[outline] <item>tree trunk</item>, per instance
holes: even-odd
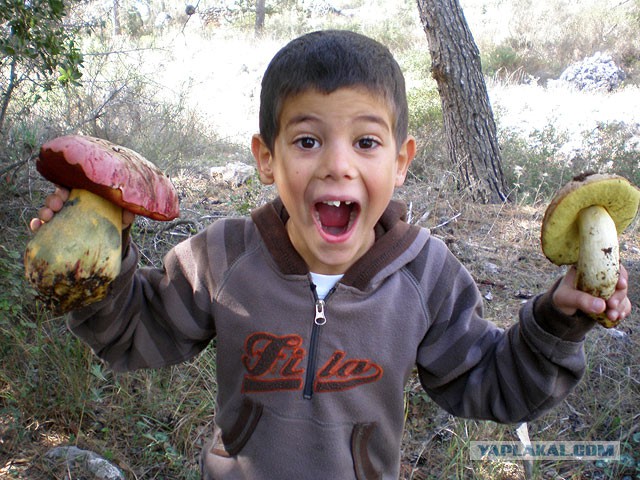
[[[265,18],[266,13],[265,0],[256,0],[256,9],[255,30],[255,34],[258,38],[262,37],[264,28]]]
[[[431,73],[437,84],[442,104],[444,129],[448,142],[449,157],[460,173],[460,188],[469,190],[474,200],[486,203],[498,203],[507,199],[506,189],[497,139],[497,131],[481,67],[480,55],[464,16],[458,0],[417,0],[422,24],[427,37],[432,61]]]
[[[2,136],[4,132],[4,124],[6,117],[8,109],[9,104],[17,81],[16,76],[16,69],[17,59],[15,55],[11,59],[9,74],[9,78],[7,86],[5,91],[2,95],[2,100],[0,110],[0,136]]]
[[[112,18],[113,28],[113,35],[116,36],[120,35],[121,31],[120,21],[119,14],[119,9],[118,0],[113,0]]]

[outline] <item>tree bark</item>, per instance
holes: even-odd
[[[431,73],[437,84],[442,106],[444,128],[448,143],[449,158],[459,171],[460,190],[469,190],[474,200],[484,203],[498,203],[507,200],[507,191],[501,164],[501,157],[497,139],[497,131],[481,67],[480,55],[458,0],[417,0],[421,21],[427,37],[432,62]]]
[[[112,18],[113,28],[113,35],[116,36],[120,35],[121,31],[120,21],[119,14],[119,7],[118,0],[113,0]]]
[[[266,12],[265,0],[256,0],[256,9],[255,30],[255,34],[258,38],[262,37],[264,31],[264,27]]]
[[[11,100],[12,95],[16,85],[16,69],[17,59],[15,54],[11,60],[9,74],[9,78],[7,86],[5,91],[2,95],[2,100],[0,110],[0,136],[4,135],[4,124],[6,117],[8,109],[9,104]]]

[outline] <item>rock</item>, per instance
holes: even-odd
[[[53,449],[46,453],[45,457],[50,461],[58,465],[64,465],[65,470],[69,472],[71,478],[84,478],[87,473],[93,475],[92,480],[125,480],[124,474],[115,466],[102,457],[93,452],[81,449],[74,446],[61,446]]]
[[[568,67],[561,75],[559,80],[565,82],[569,83],[581,90],[594,91],[613,91],[621,84],[626,77],[624,71],[617,66],[610,55],[598,52],[596,54]]]
[[[499,273],[499,267],[495,263],[489,262],[485,262],[484,267],[485,271],[489,274],[494,275]]]
[[[620,340],[623,340],[628,341],[628,335],[626,332],[619,330],[615,328],[611,328],[605,330],[606,333],[613,338]]]
[[[211,167],[210,172],[210,176],[214,181],[223,182],[235,186],[241,185],[247,182],[254,174],[256,169],[253,166],[245,164],[241,162],[232,162],[223,166],[217,167]]]
[[[309,15],[313,17],[320,17],[325,16],[331,14],[341,14],[341,9],[335,6],[332,2],[325,0],[303,0],[301,3],[302,7],[307,13]]]

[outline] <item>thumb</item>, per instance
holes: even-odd
[[[606,302],[602,299],[581,291],[576,288],[576,270],[573,265],[567,272],[553,295],[553,301],[555,305],[560,311],[569,316],[574,315],[578,309],[587,314],[598,314],[604,312],[606,308]]]

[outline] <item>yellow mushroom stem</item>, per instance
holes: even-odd
[[[40,297],[57,313],[63,313],[100,300],[106,296],[109,285],[118,274],[121,266],[122,218],[122,208],[86,190],[74,189],[62,209],[48,222],[40,227],[36,234],[27,246],[24,259],[26,276],[38,292]]]
[[[619,261],[619,247],[616,226],[606,209],[600,206],[591,206],[580,211],[578,222],[580,243],[579,250],[579,256],[577,264],[577,288],[592,295],[607,300],[614,293],[620,272]],[[606,327],[616,326],[603,314],[593,315],[594,319]]]

